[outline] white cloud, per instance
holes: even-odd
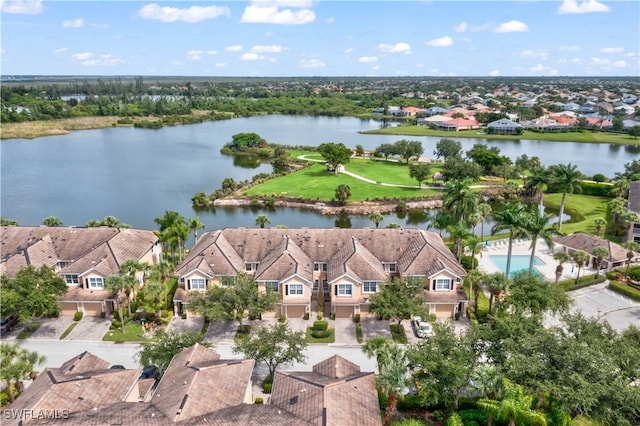
[[[302,68],[322,68],[326,67],[326,64],[322,61],[316,58],[311,58],[313,59],[305,59],[301,60],[298,62],[298,66]]]
[[[529,68],[529,71],[535,73],[542,73],[547,68],[542,65],[542,64],[538,64],[534,66]]]
[[[582,59],[580,58],[573,58],[569,61],[571,61],[571,63],[577,64],[579,65],[583,63]]]
[[[301,9],[297,10],[287,9],[280,10],[278,5],[271,6],[271,5],[264,6],[262,2],[246,6],[240,21],[244,23],[264,23],[288,25],[301,25],[310,23],[315,21],[315,13],[309,9]]]
[[[241,57],[241,60],[250,61],[254,61],[264,59],[264,57],[256,53],[250,52],[246,52],[248,53],[244,53]]]
[[[385,53],[403,53],[407,55],[411,53],[411,46],[407,43],[402,42],[395,44],[379,44],[378,46],[381,51]]]
[[[488,30],[491,26],[491,23],[487,23],[480,25],[473,25],[464,21],[459,24],[458,25],[453,27],[454,31],[459,33],[468,32],[479,32]]]
[[[619,68],[623,68],[627,66],[627,65],[626,61],[622,60],[617,60],[619,61],[612,62],[611,65],[612,67]]]
[[[575,52],[580,51],[580,46],[572,45],[570,46],[560,46],[556,49],[559,51],[562,52]]]
[[[71,55],[71,58],[80,61],[89,59],[93,57],[93,53],[89,52],[84,52],[82,53],[78,53]]]
[[[63,21],[62,25],[63,27],[74,28],[79,28],[83,26],[84,25],[84,21],[81,17],[80,19],[71,20],[67,20]]]
[[[529,30],[528,26],[524,22],[513,20],[508,22],[503,23],[494,31],[497,33],[523,32],[528,32]]]
[[[203,51],[201,50],[191,50],[187,52],[187,57],[188,55],[189,59],[196,61],[196,60],[200,60],[202,59]]]
[[[227,66],[227,62],[218,62],[220,63],[216,63],[215,66],[219,68],[225,67]]]
[[[280,45],[256,45],[251,48],[250,51],[256,53],[280,53],[287,49],[287,48]]]
[[[377,71],[380,69],[379,65],[376,65],[372,67],[372,70]]]
[[[599,51],[599,52],[604,53],[621,53],[625,50],[624,49],[623,47],[610,47],[608,48],[601,48]]]
[[[528,49],[528,50],[521,51],[520,56],[524,58],[539,58],[545,60],[548,58],[548,53],[546,49],[535,49],[537,50]]]
[[[81,62],[81,65],[86,66],[116,66],[125,63],[125,61],[119,58],[114,57],[109,54],[102,54],[99,58],[88,60]]]
[[[453,44],[453,42],[452,38],[448,36],[444,36],[444,37],[437,38],[426,42],[426,45],[434,47],[445,47],[449,46]]]
[[[215,50],[210,50],[206,52],[208,55],[216,55],[218,52]]]
[[[335,19],[334,17],[331,17],[327,18],[326,22],[327,24],[331,24],[335,23]]]
[[[0,9],[3,13],[18,14],[37,14],[41,13],[43,9],[41,0],[5,0],[0,2]]]
[[[152,3],[144,6],[138,11],[138,16],[144,19],[158,20],[167,23],[179,21],[190,23],[196,23],[208,19],[212,19],[221,16],[231,17],[231,12],[228,7],[208,6],[204,7],[198,6],[192,6],[188,8],[162,7],[156,3]]]
[[[233,45],[225,48],[226,51],[231,52],[238,52],[242,50],[242,45]]]
[[[170,65],[179,66],[183,66],[185,64],[184,61],[174,60],[170,62],[172,64]]]
[[[350,54],[355,50],[352,48],[348,48],[346,49],[345,49],[344,53],[346,54]]]
[[[595,0],[590,0],[582,1],[578,2],[577,0],[564,0],[562,4],[558,7],[558,14],[582,14],[586,13],[609,12],[610,8],[606,5]]]
[[[498,70],[493,70],[489,72],[489,76],[496,77],[501,75],[500,71]]]
[[[69,49],[65,47],[66,48],[60,48],[53,51],[54,54],[61,54],[67,51]]]
[[[375,56],[367,56],[363,57],[360,57],[358,60],[359,63],[374,63],[378,61],[378,58]]]

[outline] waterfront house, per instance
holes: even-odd
[[[522,126],[506,118],[503,118],[498,120],[491,122],[487,124],[487,133],[492,134],[518,134],[522,133]]]
[[[629,186],[628,209],[640,215],[640,181],[629,181]],[[627,224],[628,233],[627,236],[627,241],[632,241],[640,243],[640,222],[631,222]]]

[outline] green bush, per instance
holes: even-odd
[[[182,319],[185,320],[187,319],[187,313],[186,311],[182,313]]]
[[[6,389],[1,391],[0,392],[0,406],[4,406],[8,404],[9,402],[9,396],[7,391]]]
[[[280,315],[278,319],[279,324],[280,323],[282,323],[286,322],[287,317],[284,315]]]
[[[262,389],[263,387],[263,393],[268,394],[270,394],[272,389],[272,383],[263,383]]]
[[[466,255],[464,256],[463,256],[460,262],[465,269],[467,270],[471,270],[472,268],[472,257],[467,255]],[[476,260],[474,260],[474,265],[476,266],[478,265],[478,261]]]
[[[170,317],[172,313],[171,311],[167,310],[162,310],[161,313],[161,317],[165,319]]]
[[[606,181],[606,176],[600,173],[593,175],[592,180],[596,182],[601,183]]]
[[[640,290],[632,287],[622,282],[616,281],[610,281],[609,285],[609,289],[616,292],[635,300],[640,302]]]
[[[114,318],[113,320],[112,318],[111,328],[114,329],[120,329],[122,325],[122,322]]]
[[[328,328],[328,322],[326,321],[314,321],[313,326],[313,330],[316,331],[326,331]]]
[[[259,397],[258,397],[256,398],[255,399],[254,404],[264,404],[264,402],[263,398]]]
[[[356,323],[360,323],[361,319],[361,315],[359,314],[355,314],[353,318],[354,318],[354,322]]]
[[[378,389],[378,396],[379,406],[380,410],[385,410],[388,404],[388,398],[387,396],[382,390]]]
[[[362,327],[360,323],[356,323],[355,328],[356,326],[356,337],[357,341],[359,344],[363,342],[363,336]]]
[[[323,318],[323,313],[322,311],[318,311],[317,316],[318,320],[322,320]]]
[[[399,399],[397,405],[397,409],[403,411],[409,410],[413,411],[416,410],[420,410],[425,407],[423,407],[418,396],[419,395],[406,395]]]
[[[118,310],[115,310],[113,314],[113,319],[116,320],[121,320],[120,315]]]
[[[467,409],[465,410],[460,410],[459,413],[461,419],[465,425],[469,424],[474,421],[477,424],[488,424],[488,414],[482,410],[474,409]]]
[[[331,334],[332,333],[328,330],[312,330],[311,334],[314,338],[319,339],[323,339],[329,337]]]
[[[577,284],[575,279],[559,281],[558,284],[564,291],[570,291],[578,289],[603,282],[607,279],[605,275],[601,275],[596,278],[595,275],[586,275],[579,278],[578,282]]]
[[[603,196],[609,197],[613,197],[612,192],[611,194],[612,186],[607,184],[587,182],[581,181],[580,184],[582,191],[581,193],[584,195]]]
[[[630,268],[629,275],[630,278],[636,281],[640,281],[640,268]]]
[[[304,316],[304,320],[309,320],[309,312],[305,312]]]
[[[83,312],[81,311],[77,311],[74,315],[74,321],[79,321],[81,320],[83,316]]]
[[[101,318],[106,318],[106,312],[102,311],[100,315]]]

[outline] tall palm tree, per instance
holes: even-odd
[[[475,236],[475,229],[476,225],[484,220],[482,215],[477,209],[477,205],[476,207],[476,211],[473,212],[468,215],[466,221],[469,226],[470,230],[470,232],[474,234]],[[480,241],[482,241],[481,238]]]
[[[462,250],[462,240],[470,236],[471,236],[465,223],[463,222],[457,222],[447,227],[447,231],[449,232],[451,240],[454,244],[454,248],[457,259],[461,260]]]
[[[543,413],[532,409],[534,398],[532,395],[525,395],[522,385],[514,385],[507,379],[501,379],[501,385],[500,400],[496,400],[484,398],[477,401],[477,405],[483,409],[489,412],[488,426],[492,426],[493,422],[493,416],[500,420],[509,421],[509,426],[522,425],[532,425],[547,426],[546,418]]]
[[[197,216],[193,218],[190,218],[188,224],[190,229],[193,233],[194,237],[194,244],[197,243],[198,239],[198,229],[204,229],[205,225],[200,221],[199,216]]]
[[[432,227],[438,230],[441,238],[443,237],[443,230],[447,229],[453,222],[451,215],[443,211],[439,211],[435,214],[430,215],[429,222],[429,227]]]
[[[544,166],[540,166],[532,170],[532,174],[526,179],[525,187],[530,190],[532,194],[539,194],[539,204],[538,208],[540,215],[544,215],[544,190],[547,185],[551,182],[552,178],[552,170]]]
[[[472,269],[466,276],[465,279],[469,284],[469,298],[473,298],[474,302],[474,311],[477,315],[478,307],[478,302],[479,294],[481,289],[479,283],[484,279],[485,275],[476,269]]]
[[[119,317],[121,322],[122,332],[124,335],[124,321],[122,309],[122,303],[123,295],[126,285],[124,279],[125,275],[109,275],[105,280],[104,289],[115,293],[116,302],[118,307],[119,313]]]
[[[163,300],[163,297],[166,292],[166,287],[159,278],[160,278],[159,274],[155,275],[158,279],[151,279],[147,285],[144,293],[146,298],[154,304],[156,308],[156,318],[160,318],[161,316],[160,302]]]
[[[577,284],[579,280],[580,274],[581,269],[588,260],[589,260],[590,256],[588,252],[581,250],[577,250],[579,251],[574,252],[572,257],[578,267],[578,269],[575,283]]]
[[[594,223],[596,232],[596,236],[599,237],[600,231],[604,228],[606,227],[607,223],[605,219],[599,217],[594,219]]]
[[[612,187],[612,191],[616,196],[617,197],[622,198],[626,198],[627,195],[629,191],[629,182],[626,178],[622,178],[614,181]]]
[[[478,204],[477,209],[478,213],[480,214],[482,218],[481,227],[481,239],[484,240],[484,227],[487,217],[492,213],[492,209],[490,204],[482,202],[483,203]]]
[[[381,335],[375,335],[370,337],[361,348],[363,352],[367,357],[371,358],[375,357],[378,365],[378,371],[381,372],[383,367],[382,364],[386,356],[386,352],[388,352],[392,346],[396,346],[391,339]]]
[[[575,192],[581,192],[580,180],[581,174],[577,169],[577,166],[570,163],[566,165],[560,164],[554,167],[554,177],[553,181],[557,184],[562,192],[561,204],[560,206],[559,219],[558,232],[561,232],[566,196],[567,193],[571,194]]]
[[[256,217],[255,222],[260,228],[264,228],[265,226],[271,223],[270,220],[267,215],[260,215]]]
[[[385,219],[384,218],[383,214],[378,211],[375,211],[369,215],[369,219],[375,224],[376,228],[378,228],[380,223],[381,222]]]
[[[335,192],[335,197],[338,201],[341,206],[343,206],[346,204],[346,200],[351,197],[351,190],[349,185],[345,184],[341,184],[336,187]]]
[[[476,265],[475,253],[479,253],[481,258],[482,242],[481,238],[472,234],[466,238],[464,242],[464,246],[470,251],[471,255],[471,269],[474,270]]]
[[[506,291],[509,283],[508,278],[504,274],[500,273],[495,273],[484,276],[483,283],[488,290],[490,294],[489,303],[489,314],[492,314],[493,310],[493,302],[499,299],[502,292]]]
[[[531,253],[529,265],[529,272],[532,272],[534,264],[536,247],[538,238],[542,238],[549,248],[553,248],[554,243],[553,240],[553,235],[555,235],[556,231],[554,226],[549,226],[550,216],[542,214],[535,208],[526,216],[525,229],[529,237],[532,239],[530,247]]]
[[[639,243],[632,241],[628,241],[624,243],[622,243],[622,245],[626,250],[627,248],[627,266],[625,270],[625,279],[628,277],[631,261],[635,255],[634,251],[635,252],[640,252],[640,243]]]
[[[556,265],[555,276],[555,283],[557,284],[559,280],[562,275],[564,267],[563,268],[563,263],[565,263],[571,260],[571,256],[565,252],[558,252],[553,255],[553,258],[559,262],[557,266]]]
[[[399,359],[390,360],[384,363],[384,368],[377,377],[378,384],[388,397],[388,401],[384,416],[384,426],[390,426],[397,407],[398,395],[410,382],[408,375],[407,377],[408,367],[406,357],[403,356]],[[403,354],[403,350],[396,346]]]
[[[602,246],[596,246],[592,251],[592,253],[595,257],[594,267],[596,268],[596,279],[599,275],[600,269],[602,261],[606,258],[610,256],[608,249]]]
[[[20,356],[23,350],[18,343],[1,342],[0,347],[0,380],[6,384],[6,388],[10,403],[12,403],[15,399],[14,388],[14,384],[23,379],[29,373],[29,367],[24,361],[20,360]]]
[[[472,181],[471,179],[464,179],[460,180],[452,180],[447,182],[442,199],[444,209],[450,212],[455,222],[460,222],[467,219],[468,215],[474,212],[478,203],[479,198],[478,193],[472,191],[471,187]]]
[[[492,229],[492,235],[503,230],[509,230],[509,234],[507,258],[505,276],[509,279],[510,273],[513,240],[515,237],[525,235],[525,231],[524,228],[527,222],[525,214],[525,204],[519,203],[505,203],[502,210],[494,212],[493,217],[495,224]]]
[[[152,273],[156,272],[160,274],[161,279],[166,289],[168,278],[172,275],[175,270],[175,266],[172,263],[165,260],[163,260],[157,264],[153,266],[151,271]],[[168,292],[165,292],[165,306],[169,305],[167,299]]]

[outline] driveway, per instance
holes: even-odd
[[[204,318],[199,316],[193,315],[189,315],[186,320],[181,318],[183,317],[175,315],[177,316],[173,316],[166,328],[166,332],[172,332],[195,331],[200,332],[204,324]]]
[[[43,340],[57,340],[62,334],[73,322],[73,316],[65,315],[67,316],[60,316],[56,318],[46,318],[37,321],[43,324],[31,335],[30,339]]]
[[[80,320],[72,331],[64,340],[87,341],[101,341],[110,328],[111,322],[111,318],[104,318],[93,316],[85,316]]]
[[[362,318],[361,321],[363,336],[363,343],[370,337],[374,335],[381,335],[386,337],[392,340],[392,337],[389,325],[389,321],[379,320],[375,317],[369,317],[365,318]]]
[[[237,321],[223,320],[217,321],[212,321],[209,326],[204,338],[205,341],[215,343],[223,343],[232,344],[234,343],[234,339],[238,325]]]
[[[357,340],[355,328],[355,324],[352,318],[336,318],[333,322],[334,327],[335,331],[335,344],[346,345],[358,345]],[[364,332],[363,334],[363,340],[364,338]]]

